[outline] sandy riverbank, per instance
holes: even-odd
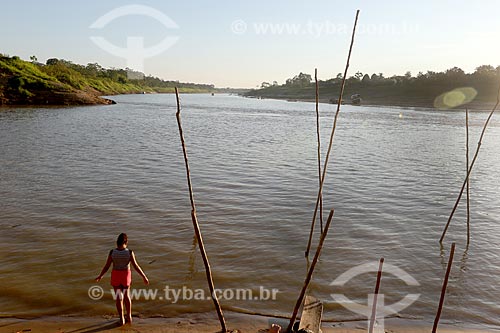
[[[21,333],[90,333],[105,332],[178,333],[196,332],[203,333],[214,333],[221,330],[215,314],[209,314],[189,314],[173,318],[142,318],[134,317],[134,324],[121,327],[117,326],[117,319],[113,317],[89,317],[67,316],[56,316],[27,319],[11,318],[0,318],[0,332]],[[238,332],[264,333],[274,323],[286,327],[287,319],[279,319],[261,316],[250,315],[228,312],[225,313],[228,329]],[[419,320],[397,319],[386,319],[385,324],[385,332],[398,333],[419,333],[430,332],[433,325]],[[323,322],[322,329],[323,333],[348,333],[367,332],[366,321],[342,323]],[[486,327],[465,328],[447,324],[439,324],[439,332],[443,333],[460,332],[468,333],[491,332],[498,332],[500,328]]]

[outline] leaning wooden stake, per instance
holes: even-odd
[[[453,259],[455,248],[455,243],[452,243],[450,253],[447,269],[443,283],[440,299],[438,308],[433,327],[432,333],[435,333],[437,330],[437,328],[441,314],[445,296],[449,277],[453,261]]]
[[[376,313],[377,303],[380,285],[384,260],[384,258],[381,258],[379,262],[379,267],[377,275],[376,285],[374,293],[372,309],[370,324],[369,329],[369,333],[373,333],[375,321],[376,321]]]
[[[334,214],[334,210],[332,209],[329,214],[325,227],[324,231],[321,236],[316,252],[310,267],[307,274],[305,281],[299,296],[296,303],[295,307],[286,332],[290,333],[296,320],[299,309],[303,302],[304,297],[310,282],[316,265],[319,259],[323,245],[323,244],[328,233],[329,228]]]
[[[191,216],[194,229],[200,251],[205,267],[206,275],[212,299],[214,303],[221,326],[222,332],[227,332],[226,325],[222,310],[216,295],[209,261],[205,249],[198,221],[197,219],[195,203],[193,193],[188,160],[186,147],[181,122],[180,112],[181,110],[178,90],[176,86],[175,91],[177,103],[177,110],[176,115],[184,157],[191,206]]]
[[[318,168],[318,174],[319,186],[321,186],[321,148],[320,141],[321,143],[320,133],[320,129],[319,106],[319,91],[317,73],[317,69],[315,69],[315,94],[316,118],[317,140],[317,146]],[[323,199],[321,194],[320,201],[320,218],[319,216],[320,221],[320,225],[321,233],[323,233]]]
[[[470,240],[470,180],[468,176],[467,178],[466,191],[467,198],[466,196],[467,208],[467,218],[466,216],[467,222],[467,247],[469,246]],[[469,166],[469,116],[468,109],[466,109],[466,172],[468,172]]]
[[[489,122],[497,108],[500,102],[500,86],[497,95],[497,100],[484,125],[480,136],[476,150],[468,170],[466,177],[464,181],[457,199],[449,217],[446,225],[444,229],[441,237],[439,241],[442,243],[448,229],[450,223],[457,208],[462,196],[473,167],[478,156],[479,151],[482,143],[482,140]]]
[[[326,155],[322,172],[322,175],[318,193],[311,225],[310,233],[307,248],[305,252],[305,256],[308,257],[312,241],[313,234],[314,230],[315,220],[316,220],[319,203],[322,196],[322,191],[326,175],[329,158],[332,148],[335,131],[338,117],[345,86],[346,78],[349,66],[350,59],[354,42],[355,33],[359,14],[360,10],[357,10],[354,24],[352,33],[350,46],[343,78],[342,81],[339,96],[337,108],[335,115],[328,148]]]

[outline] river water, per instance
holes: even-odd
[[[195,299],[186,291],[176,303],[163,290],[207,290],[204,268],[193,234],[184,165],[176,120],[174,95],[115,95],[118,105],[69,108],[16,108],[0,110],[0,315],[22,315],[77,314],[94,315],[115,313],[108,276],[98,285],[105,289],[104,299],[96,301],[87,295],[120,231],[129,234],[129,244],[152,283],[146,288],[137,274],[132,275],[134,289],[159,290],[155,300],[138,299],[134,303],[134,312],[147,316],[213,311],[212,301]],[[381,292],[389,306],[409,295],[420,295],[416,301],[401,311],[402,316],[433,321],[452,240],[457,246],[442,318],[445,323],[500,325],[500,149],[500,124],[495,115],[485,137],[471,180],[471,245],[466,249],[465,201],[460,205],[441,249],[438,241],[465,176],[465,112],[342,106],[324,190],[325,221],[330,208],[335,208],[335,215],[309,293],[325,301],[325,319],[342,320],[364,317],[337,303],[331,294],[342,294],[353,303],[365,304],[375,285],[376,273],[361,269],[341,285],[331,283],[349,269],[384,258],[388,272],[382,277]],[[223,308],[277,315],[290,315],[302,285],[308,264],[304,257],[318,185],[316,119],[313,103],[249,99],[226,95],[184,95],[182,117],[199,220],[217,289],[229,290],[221,301]],[[336,106],[320,105],[323,160]],[[474,112],[471,116],[471,150],[475,149],[487,112]],[[253,290],[252,300],[230,298],[236,288]],[[274,301],[264,292],[258,300],[260,290],[279,289]],[[402,269],[418,283],[407,284],[397,268]],[[320,231],[315,232],[314,246]]]

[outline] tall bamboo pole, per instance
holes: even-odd
[[[286,332],[291,333],[294,324],[297,317],[298,311],[303,302],[304,297],[310,282],[316,265],[319,259],[324,242],[326,237],[334,214],[334,210],[332,209],[329,214],[325,227],[324,231],[321,236],[316,252],[310,267],[307,274],[305,281],[299,296],[296,303],[295,307]]]
[[[441,314],[444,301],[448,282],[453,260],[455,248],[455,243],[452,243],[450,253],[447,269],[444,279],[441,294],[437,312],[434,323],[432,333],[436,333],[437,328]]]
[[[497,95],[497,99],[496,103],[490,113],[483,127],[478,143],[476,150],[470,165],[468,169],[466,177],[462,185],[460,192],[446,224],[441,237],[439,241],[442,243],[448,229],[450,223],[457,208],[462,196],[473,167],[476,161],[482,142],[487,127],[493,115],[497,108],[500,103],[500,85]]]
[[[216,295],[210,264],[206,252],[196,213],[196,209],[192,187],[190,172],[185,142],[181,122],[180,112],[181,110],[178,90],[175,86],[175,90],[177,105],[177,110],[176,115],[179,131],[183,151],[186,170],[187,182],[188,182],[189,194],[191,205],[191,217],[195,233],[200,251],[204,264],[211,297],[214,303],[221,326],[222,332],[227,332],[226,325],[222,310]]]
[[[337,107],[335,115],[328,148],[323,167],[321,180],[316,201],[314,212],[312,220],[308,243],[307,248],[305,252],[305,256],[308,257],[312,241],[313,234],[315,222],[317,214],[319,203],[322,196],[322,191],[326,175],[329,158],[332,148],[334,136],[336,128],[337,121],[340,110],[341,103],[344,91],[346,79],[347,74],[350,63],[350,59],[354,42],[354,39],[360,10],[357,10],[354,24],[352,33],[350,46],[346,63],[344,74],[341,85]]]
[[[374,326],[376,319],[376,315],[377,303],[380,285],[381,279],[384,260],[384,258],[381,258],[379,262],[379,267],[377,275],[376,285],[374,293],[374,297],[373,300],[371,317],[369,329],[369,333],[373,333]]]
[[[321,147],[320,128],[319,105],[319,90],[317,72],[317,67],[315,70],[315,102],[316,118],[317,140],[317,146],[318,168],[318,176],[319,186],[321,186]],[[321,233],[323,233],[323,199],[321,194],[320,201],[320,225]]]
[[[469,246],[470,240],[470,180],[468,176],[467,178],[466,190],[467,200],[466,199],[467,205],[467,247]],[[467,108],[466,110],[466,170],[468,173],[469,165],[469,113]]]

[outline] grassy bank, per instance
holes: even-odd
[[[215,90],[214,85],[197,84],[163,80],[150,76],[145,76],[122,69],[106,69],[97,64],[79,65],[65,60],[55,59],[49,59],[45,65],[35,61],[29,62],[16,57],[11,57],[0,55],[0,105],[76,105],[99,104],[109,104],[113,102],[99,96],[106,95],[141,93],[172,93],[176,85],[184,93],[190,93],[211,92]],[[143,76],[140,79],[131,79],[129,74]]]

